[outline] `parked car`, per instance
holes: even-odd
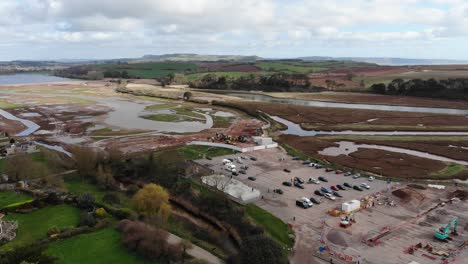
[[[283,190],[281,189],[274,189],[273,192],[279,194],[283,194]]]
[[[303,179],[299,177],[295,177],[294,180],[295,181],[300,182],[298,183],[304,184],[305,183]]]
[[[256,181],[256,177],[252,176],[249,176],[248,179],[252,181]]]
[[[245,165],[244,165],[240,167],[240,169],[245,170],[247,170],[249,167]]]
[[[314,199],[316,198],[312,197],[311,196],[310,201],[315,204],[320,204],[321,203],[319,199]]]
[[[331,200],[336,200],[336,196],[335,198],[332,194],[328,193],[326,193],[325,192],[324,197]]]
[[[324,193],[332,193],[332,190],[326,187],[322,186],[320,190]]]
[[[324,193],[319,190],[315,190],[317,191],[314,191],[314,194],[321,196],[324,196]]]
[[[240,170],[239,173],[244,174],[246,174],[246,171],[244,170]]]
[[[304,189],[304,185],[296,181],[294,182],[294,186],[295,186],[301,189]]]
[[[345,173],[341,170],[337,170],[336,169],[335,174],[342,174]]]
[[[328,182],[329,181],[325,178],[321,176],[317,178],[319,179],[319,180],[324,182]]]
[[[315,164],[315,168],[318,169],[324,168],[323,167],[323,165],[319,164]]]
[[[292,183],[288,181],[284,181],[282,184],[285,186],[291,187],[292,185]]]
[[[336,191],[340,190],[335,186],[331,186],[330,188],[335,191]]]
[[[291,172],[291,170],[286,168],[282,171],[289,173]]]
[[[309,160],[304,161],[302,163],[303,165],[307,165],[311,163],[311,161]]]
[[[257,161],[257,158],[255,157],[250,157],[250,160],[255,161]]]
[[[227,159],[231,162],[234,162],[234,159],[230,158]]]
[[[344,176],[350,176],[353,174],[351,172],[348,172],[344,173]]]
[[[366,189],[370,189],[370,186],[366,183],[361,183],[360,187],[362,187]]]
[[[233,177],[234,176],[238,176],[239,174],[238,173],[234,171],[235,172],[232,172]]]
[[[312,207],[313,205],[314,204],[310,201],[311,200],[305,197],[302,197],[301,200],[305,202],[308,206],[308,207]]]
[[[334,196],[341,198],[343,197],[339,192],[335,191],[333,193]]]
[[[352,178],[355,179],[359,178],[360,177],[362,176],[358,173],[357,173],[355,174],[354,174]]]
[[[375,178],[372,176],[371,175],[368,179],[369,181],[373,181]]]
[[[300,200],[296,200],[296,206],[300,207],[304,209],[310,208],[309,207],[309,206],[306,202],[301,199]]]
[[[340,190],[346,190],[343,186],[338,184],[338,185],[335,186]]]
[[[315,163],[309,163],[309,167],[314,167],[318,164]]]
[[[331,172],[334,170],[331,168],[326,168],[325,171],[327,172]]]
[[[298,156],[294,157],[293,156],[292,160],[300,160],[300,157],[296,157]]]
[[[346,182],[342,185],[349,188],[352,188],[352,186],[348,183]]]
[[[354,184],[353,189],[358,191],[362,191],[364,190],[360,187],[356,185],[355,186]]]
[[[240,155],[241,159],[247,160],[248,158],[245,156],[241,156]]]
[[[311,183],[316,184],[320,184],[320,181],[314,178],[309,178],[308,183],[311,184]]]

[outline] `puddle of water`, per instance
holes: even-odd
[[[353,109],[374,110],[391,111],[404,112],[427,113],[445,114],[458,115],[468,115],[468,110],[456,109],[441,108],[419,107],[400,106],[392,105],[359,104],[349,103],[323,102],[319,101],[303,100],[298,99],[278,98],[260,94],[240,93],[230,93],[226,94],[229,95],[256,101],[279,103],[295,105],[331,108],[344,108]]]
[[[406,154],[423,158],[445,162],[457,163],[463,165],[468,166],[468,162],[464,161],[456,160],[424,152],[413,150],[401,148],[369,144],[357,144],[354,142],[345,141],[335,142],[340,146],[336,147],[329,147],[317,152],[322,155],[331,156],[348,155],[356,151],[361,148],[372,149],[376,149]]]
[[[312,131],[302,129],[299,124],[294,123],[288,120],[281,118],[277,116],[269,116],[274,120],[288,127],[286,128],[288,129],[280,131],[284,134],[289,134],[301,136],[331,135],[390,135],[388,136],[397,135],[446,135],[451,136],[464,135],[468,135],[468,132],[434,132],[426,131],[428,132],[418,131],[354,131],[350,130],[340,131],[320,131],[310,130]]]
[[[235,114],[234,114],[230,112],[220,111],[215,112],[213,115],[219,117],[235,117]]]
[[[38,113],[29,112],[31,113],[24,113],[20,114],[20,116],[25,117],[39,117],[42,115]]]

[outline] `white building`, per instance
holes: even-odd
[[[360,209],[360,206],[361,204],[359,200],[353,200],[346,202],[342,203],[342,209],[341,209],[343,213],[348,214]]]

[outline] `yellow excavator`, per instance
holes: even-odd
[[[447,242],[449,240],[451,240],[450,235],[458,235],[457,230],[458,223],[458,219],[459,218],[455,217],[444,227],[441,227],[439,230],[435,231],[434,236],[436,239]],[[452,228],[453,225],[453,230],[451,230]]]

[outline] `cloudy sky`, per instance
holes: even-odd
[[[0,0],[0,60],[25,59],[97,58],[138,57],[145,54],[182,53],[259,55],[265,57],[328,56],[353,56],[468,59],[468,0],[241,0],[4,0]]]

